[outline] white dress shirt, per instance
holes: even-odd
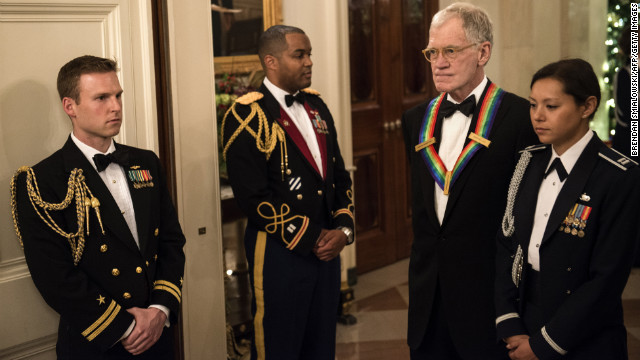
[[[438,153],[448,172],[452,170],[457,160],[463,149],[467,136],[473,115],[466,116],[457,110],[452,116],[443,119],[441,134],[441,139],[436,139],[440,143]],[[448,200],[448,196],[444,195],[444,191],[435,182],[435,189],[434,204],[437,216],[441,225],[443,220]],[[477,105],[484,90],[488,82],[486,75],[483,80],[468,96],[475,95],[476,105]],[[447,99],[453,103],[458,104],[449,94],[447,94]]]
[[[318,143],[315,130],[312,124],[312,121],[303,105],[296,101],[289,107],[286,105],[285,98],[289,93],[281,89],[265,78],[263,82],[267,88],[292,120],[303,137],[318,168],[322,176],[324,176],[321,154]]]
[[[557,171],[552,171],[547,177],[542,180],[538,193],[531,236],[528,249],[528,262],[534,270],[540,271],[540,263],[539,250],[543,236],[547,226],[549,218],[557,197],[568,177],[561,181],[558,175]],[[589,130],[583,137],[560,156],[557,155],[556,151],[552,147],[552,155],[545,169],[545,174],[552,162],[559,157],[567,173],[570,174],[579,157],[593,136],[593,131]]]
[[[127,181],[123,168],[119,165],[112,162],[109,166],[102,171],[98,173],[109,190],[112,196],[116,202],[135,240],[136,244],[140,247],[134,210],[132,200]],[[93,158],[97,154],[101,154],[105,155],[116,151],[113,139],[107,152],[103,153],[85,144],[75,137],[72,132],[71,137],[77,146],[97,171]]]
[[[134,210],[132,200],[124,170],[120,165],[112,162],[109,166],[102,171],[98,173],[116,202],[139,248],[140,247]],[[103,153],[97,150],[77,139],[72,131],[71,139],[89,161],[93,168],[97,170],[93,157],[97,154],[101,154],[105,155],[115,151],[115,145],[113,139],[107,152]],[[170,327],[169,316],[169,310],[165,305],[153,304],[148,307],[153,307],[158,309],[165,313],[166,317],[165,326]],[[129,336],[135,326],[135,319],[121,338],[121,340]]]

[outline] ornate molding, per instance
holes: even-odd
[[[51,351],[52,356],[55,356],[55,350],[57,339],[57,334],[52,334],[14,346],[0,350],[0,359],[13,359],[17,360],[24,359],[29,359],[42,353]]]
[[[20,257],[6,261],[0,262],[0,284],[7,282],[18,280],[25,278],[30,278],[30,273],[24,257]]]

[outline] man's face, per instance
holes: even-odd
[[[122,103],[121,96],[123,91],[115,72],[93,73],[81,75],[78,83],[79,93],[78,101],[68,98],[63,98],[63,104],[65,111],[70,117],[72,121],[74,135],[84,143],[100,150],[104,144],[110,144],[111,138],[119,133],[122,120]]]
[[[490,52],[490,42],[485,42],[457,52],[455,58],[447,60],[441,53],[430,62],[436,89],[440,92],[447,92],[457,101],[462,101],[482,80],[484,76],[483,66],[487,63]],[[448,20],[440,26],[430,30],[428,47],[437,49],[448,48],[461,49],[471,44],[467,39],[460,18],[455,17]]]
[[[311,54],[311,45],[309,39],[305,34],[286,34],[287,47],[279,56],[275,56],[275,72],[274,70],[275,79],[274,84],[286,91],[292,94],[311,85],[311,81],[312,73],[311,69],[313,64],[310,58]]]

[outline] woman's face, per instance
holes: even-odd
[[[533,127],[541,143],[552,145],[558,155],[563,153],[584,136],[589,129],[589,117],[593,111],[589,105],[590,99],[582,105],[576,104],[574,97],[564,92],[564,87],[561,82],[553,78],[542,78],[533,84],[530,95],[530,115]]]

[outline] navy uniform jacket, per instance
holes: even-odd
[[[434,205],[434,180],[421,156],[413,149],[418,143],[418,135],[428,103],[421,104],[405,112],[403,116],[403,129],[408,156],[411,167],[413,232],[414,232],[409,271],[410,304],[409,309],[408,344],[413,348],[418,347],[424,336],[432,309],[436,285],[440,284],[446,318],[453,341],[463,358],[475,358],[489,347],[495,347],[495,335],[493,294],[495,247],[495,237],[504,209],[506,193],[518,150],[537,142],[529,118],[527,101],[511,93],[506,93],[498,110],[489,138],[491,142],[489,148],[482,148],[475,154],[451,188],[442,226],[437,217]],[[435,126],[436,150],[439,143],[443,116],[439,115]],[[471,121],[470,131],[474,131],[484,92]]]
[[[58,338],[58,357],[64,357],[68,349],[72,353],[97,354],[91,358],[96,358],[117,343],[135,318],[125,310],[132,307],[146,308],[151,304],[165,305],[170,311],[170,320],[175,323],[179,311],[185,258],[183,251],[185,240],[173,205],[169,196],[159,160],[153,152],[118,144],[116,148],[124,148],[129,154],[129,167],[124,167],[135,212],[140,247],[139,249],[115,201],[103,181],[84,155],[69,137],[64,147],[33,167],[38,187],[43,200],[52,203],[61,203],[67,194],[69,175],[73,169],[82,169],[88,188],[100,202],[100,213],[105,232],[103,236],[96,213],[91,208],[89,221],[90,227],[80,262],[74,266],[71,248],[66,238],[53,231],[35,212],[27,194],[25,173],[17,178],[17,205],[18,219],[23,239],[25,257],[34,282],[46,302],[61,316]],[[64,211],[49,211],[53,220],[67,233],[75,233],[78,227],[75,200]],[[147,170],[153,179],[141,187],[142,181],[132,181],[128,173],[133,170]]]
[[[631,267],[638,230],[640,191],[640,169],[625,157],[606,147],[595,133],[569,175],[555,202],[539,249],[540,261],[540,300],[544,327],[528,334],[520,315],[528,296],[523,285],[527,276],[526,263],[539,187],[551,155],[550,145],[534,152],[519,188],[514,207],[515,231],[511,237],[506,237],[500,232],[498,238],[496,289],[497,332],[500,339],[519,334],[531,335],[530,344],[539,359],[560,359],[562,354],[571,359],[626,359],[627,355],[621,298]],[[576,203],[591,208],[582,237],[559,230]],[[512,278],[513,257],[519,244],[522,249],[524,265],[520,286],[516,287]]]
[[[333,229],[339,226],[354,228],[352,193],[350,176],[346,170],[338,145],[334,121],[326,105],[315,92],[305,93],[308,104],[326,122],[327,134],[318,135],[320,150],[324,155],[324,179],[318,172],[303,139],[271,93],[262,85],[258,93],[249,93],[245,98],[256,95],[261,98],[244,106],[240,98],[233,107],[241,119],[246,119],[253,106],[260,106],[266,116],[266,125],[260,125],[258,113],[248,123],[249,130],[245,129],[239,130],[240,121],[229,113],[225,121],[222,140],[225,148],[229,177],[234,194],[241,209],[248,216],[249,225],[260,231],[267,231],[269,241],[276,241],[296,253],[306,255],[312,250],[323,228]],[[283,140],[273,144],[272,152],[266,154],[258,149],[257,144],[267,131],[281,133]],[[251,133],[259,135],[258,141]]]

